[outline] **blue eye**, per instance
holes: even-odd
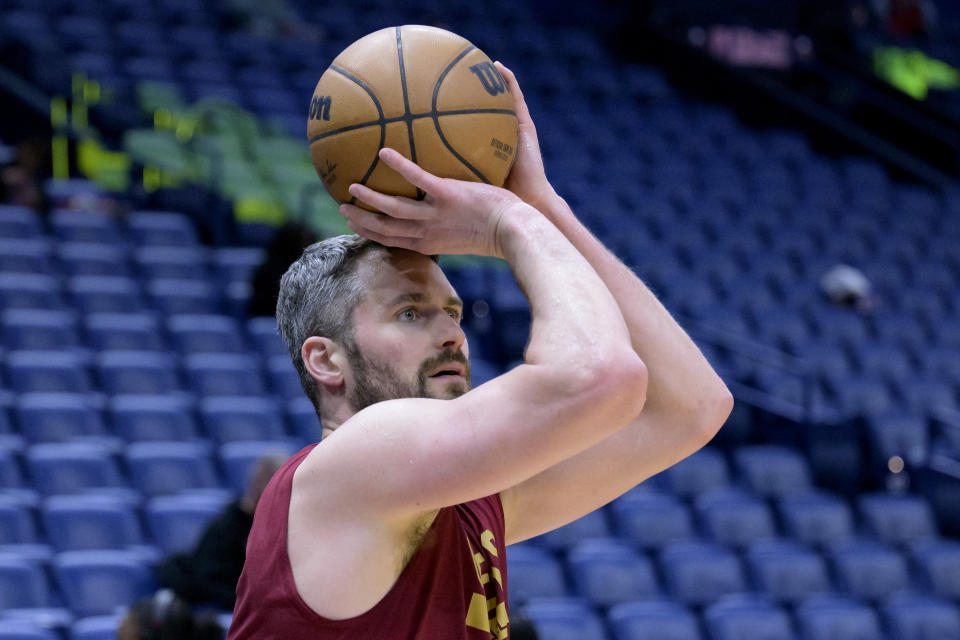
[[[417,318],[417,314],[415,310],[407,308],[401,311],[398,315],[398,319],[405,321],[412,321]]]

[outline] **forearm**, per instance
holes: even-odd
[[[582,364],[591,357],[601,357],[612,349],[630,348],[630,335],[616,300],[591,265],[560,231],[534,209],[526,205],[519,205],[505,221],[507,228],[502,231],[502,252],[530,303],[532,314],[531,338],[526,357],[528,363]]]
[[[645,411],[667,413],[676,417],[681,424],[722,421],[729,411],[729,395],[723,383],[686,333],[638,277],[609,251],[578,219],[562,199],[555,196],[542,205],[542,211],[591,265],[612,295],[622,313],[629,331],[631,344],[648,368],[648,393]]]

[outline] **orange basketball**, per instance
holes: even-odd
[[[467,40],[451,32],[429,26],[409,25],[382,29],[357,40],[338,55],[319,80],[309,107],[307,130],[313,164],[331,196],[339,202],[355,202],[347,190],[351,183],[359,182],[381,192],[412,197],[422,196],[395,172],[379,160],[378,151],[385,147],[394,148],[429,172],[442,177],[487,182],[501,187],[512,167],[517,141],[517,120],[512,96],[506,83],[487,56]]]

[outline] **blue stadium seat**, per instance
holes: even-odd
[[[248,320],[247,325],[247,331],[251,338],[252,343],[258,353],[265,359],[275,356],[285,356],[289,359],[288,351],[285,342],[279,333],[275,317],[256,317]]]
[[[99,351],[164,351],[166,347],[159,323],[153,314],[145,312],[141,313],[92,313],[86,316],[84,322],[90,346]]]
[[[909,465],[918,465],[923,463],[929,454],[930,438],[928,426],[922,416],[902,411],[892,412],[868,416],[866,422],[868,441],[873,454],[875,466],[879,469],[887,469],[889,460],[895,456],[899,456]]]
[[[219,312],[219,295],[211,282],[203,280],[158,278],[147,281],[146,290],[155,307],[168,316],[179,314],[215,314]]]
[[[118,395],[110,399],[107,408],[115,432],[128,442],[145,441],[169,441],[194,440],[199,434],[188,402],[178,395]]]
[[[17,460],[13,451],[6,447],[0,446],[0,489],[12,489],[21,488],[24,483]]]
[[[115,615],[109,615],[105,616],[90,616],[75,621],[71,627],[70,632],[69,640],[115,640],[117,637],[117,632],[120,626],[121,618]]]
[[[265,396],[265,387],[258,363],[251,356],[236,354],[190,354],[184,360],[184,367],[191,389],[200,396]]]
[[[0,493],[0,545],[21,544],[32,544],[38,542],[37,528],[32,512],[24,502],[4,493]]]
[[[718,489],[701,494],[695,501],[695,509],[703,524],[704,531],[715,541],[722,544],[742,548],[755,541],[775,537],[776,531],[772,513],[766,503],[752,495],[737,489]]]
[[[75,393],[24,393],[19,395],[15,401],[15,410],[21,434],[31,443],[46,442],[63,442],[90,436],[106,436],[107,432],[100,416],[87,395]]]
[[[938,540],[919,543],[913,551],[912,557],[918,570],[918,574],[923,583],[933,594],[956,601],[960,601],[960,542],[953,540]]]
[[[954,410],[960,408],[960,385],[941,376],[926,374],[927,375],[911,376],[898,382],[897,386],[898,392],[905,402],[905,409],[916,415],[923,415],[933,409],[938,409],[942,408]]]
[[[751,445],[738,448],[734,454],[734,459],[741,476],[755,493],[765,497],[780,497],[793,493],[807,493],[812,486],[810,472],[804,457],[794,449],[774,445]]]
[[[144,539],[136,511],[128,501],[113,495],[86,495],[54,496],[45,500],[42,507],[42,518],[50,543],[56,551],[65,551],[91,549],[120,549],[143,544]]]
[[[270,357],[267,361],[267,369],[272,390],[283,398],[289,401],[304,397],[304,393],[299,376],[291,360],[289,355],[277,355]]]
[[[747,560],[754,582],[761,591],[766,593],[779,602],[786,604],[796,604],[812,595],[830,591],[831,585],[825,562],[819,554],[788,540],[768,540],[751,544],[747,553]]]
[[[747,583],[739,560],[732,552],[715,544],[700,542],[679,542],[665,546],[660,555],[660,562],[669,592],[674,597],[691,606],[704,606],[716,601],[721,595],[745,591]]]
[[[61,242],[58,247],[58,256],[63,266],[64,273],[73,276],[99,276],[130,277],[130,269],[125,248],[120,245],[103,242]]]
[[[187,247],[197,244],[198,240],[193,222],[185,215],[173,212],[149,211],[135,211],[130,214],[127,223],[129,232],[135,243],[141,246]]]
[[[291,456],[296,450],[294,446],[286,440],[276,439],[272,440],[252,440],[228,442],[220,446],[219,457],[226,479],[226,485],[237,495],[242,495],[246,490],[249,484],[250,474],[258,459],[264,456],[269,455],[285,459]]]
[[[172,279],[207,279],[209,275],[206,267],[207,257],[206,251],[197,246],[158,246],[154,245],[136,248],[133,252],[133,257],[142,277],[149,280],[161,278]]]
[[[938,640],[948,638],[960,638],[960,610],[956,604],[947,600],[920,594],[907,592],[895,594],[884,603],[881,610],[892,640]]]
[[[721,488],[729,485],[729,473],[726,461],[722,453],[717,449],[710,447],[705,447],[664,471],[663,475],[667,485],[673,492],[684,497],[692,497],[711,489]]]
[[[797,607],[796,616],[803,640],[885,640],[878,617],[873,609],[867,605],[856,601],[830,596],[814,596]]]
[[[51,607],[53,602],[50,586],[42,566],[31,560],[8,552],[0,553],[0,611],[6,609]]]
[[[613,515],[617,530],[626,540],[646,550],[656,550],[669,543],[689,540],[695,536],[690,510],[685,504],[672,495],[651,491],[642,491],[634,490],[612,502],[609,508]]]
[[[69,313],[61,311],[51,311],[32,309],[11,309],[0,313],[0,334],[7,349],[12,350],[49,350],[78,347],[80,343],[75,317]]]
[[[585,601],[574,598],[541,598],[528,603],[523,610],[536,629],[539,637],[555,640],[608,640],[601,620]]]
[[[72,352],[59,350],[44,350],[40,351],[24,350],[7,353],[7,373],[13,390],[21,393],[38,392],[86,393],[92,389],[91,381],[80,355]]]
[[[49,216],[49,221],[52,231],[61,242],[80,242],[121,244],[121,235],[115,218],[107,213],[100,212],[76,211],[65,209],[56,209]]]
[[[200,403],[200,416],[206,435],[218,444],[235,441],[282,439],[285,435],[283,416],[277,404],[271,398],[257,397],[211,396],[202,399]]]
[[[202,353],[245,353],[246,349],[239,324],[232,317],[217,315],[182,314],[171,316],[167,322],[168,330],[181,354]]]
[[[894,592],[908,588],[910,581],[906,562],[903,556],[891,548],[881,544],[865,540],[851,540],[837,546],[830,554],[840,587],[853,597],[861,600],[876,601],[886,597]]]
[[[567,589],[562,566],[554,554],[544,549],[525,543],[511,546],[507,558],[509,581],[509,595],[511,608],[524,604],[532,598],[567,596]]]
[[[921,497],[913,495],[862,494],[857,498],[859,511],[868,529],[882,541],[887,544],[905,547],[936,538],[938,534],[933,512],[929,503]]]
[[[174,67],[170,60],[162,57],[156,57],[149,55],[135,57],[129,57],[124,60],[123,68],[126,76],[137,78],[142,81],[152,81],[171,82],[178,76],[174,71]],[[162,39],[154,42],[162,42]]]
[[[28,273],[51,276],[55,275],[56,271],[50,257],[51,252],[50,245],[42,236],[33,239],[25,238],[16,238],[16,236],[5,236],[0,229],[0,272],[17,273]],[[2,219],[0,219],[0,226],[2,226]]]
[[[112,313],[129,313],[142,311],[145,307],[138,282],[128,277],[107,275],[102,276],[90,275],[81,275],[70,278],[67,282],[67,287],[75,306],[87,314],[103,312]]]
[[[63,307],[59,286],[56,280],[50,276],[30,273],[0,272],[0,310],[7,309],[36,309],[57,310]]]
[[[96,367],[100,384],[103,390],[112,395],[131,394],[163,394],[175,392],[180,386],[174,361],[167,353],[155,351],[103,351],[96,355]]]
[[[188,494],[158,496],[149,500],[145,508],[146,519],[153,539],[165,554],[179,553],[191,551],[196,545],[209,523],[220,514],[226,504],[221,496]]]
[[[597,538],[610,536],[610,528],[603,510],[597,509],[567,524],[536,537],[531,541],[555,551],[564,551],[583,540],[589,538]]]
[[[118,607],[127,607],[152,593],[155,585],[150,566],[135,552],[123,550],[86,550],[61,552],[54,558],[53,567],[60,589],[68,606],[80,617],[112,614]]]
[[[224,247],[214,249],[211,256],[211,261],[215,278],[220,282],[224,283],[238,281],[250,281],[255,270],[266,258],[266,251],[258,247]]]
[[[322,437],[322,425],[314,407],[308,398],[304,397],[288,401],[286,405],[286,415],[290,433],[303,445],[319,442]]]
[[[792,640],[795,636],[787,612],[764,597],[735,595],[723,598],[706,608],[704,615],[712,640],[738,640],[746,638],[763,638],[767,640]]]
[[[107,446],[86,442],[64,442],[62,443],[42,443],[31,446],[26,453],[27,466],[34,486],[39,492],[46,495],[69,494],[79,493],[88,489],[117,488],[126,486],[120,471]]]
[[[619,604],[609,608],[608,619],[613,632],[613,640],[702,640],[702,636],[694,616],[688,608],[672,600],[645,600]]]
[[[36,212],[25,206],[9,204],[1,204],[0,209],[0,238],[24,240],[40,237],[43,232],[39,217]]]
[[[172,494],[189,489],[200,489],[215,488],[220,486],[209,445],[201,442],[134,442],[127,447],[125,457],[130,475],[131,484],[147,497]]]
[[[641,555],[616,538],[593,538],[584,540],[569,549],[567,562],[577,594],[599,607],[607,607],[634,600],[659,596],[660,591],[653,566],[647,557]]]
[[[853,516],[847,504],[837,496],[826,492],[815,491],[806,494],[782,496],[778,502],[778,509],[786,533],[806,545],[828,547],[851,537],[854,531]]]

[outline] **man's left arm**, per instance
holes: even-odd
[[[508,544],[530,538],[568,523],[611,501],[649,477],[678,462],[708,443],[727,419],[734,403],[730,392],[689,337],[640,279],[600,243],[577,219],[564,200],[553,191],[544,174],[535,132],[514,75],[498,64],[517,100],[520,130],[517,163],[506,185],[550,219],[594,268],[616,300],[629,329],[631,345],[647,366],[649,378],[646,403],[640,415],[628,426],[585,451],[501,493],[505,514]]]

